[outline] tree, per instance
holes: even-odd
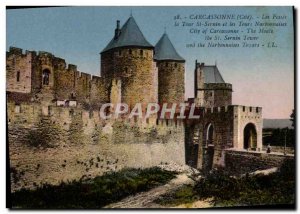
[[[293,108],[292,114],[290,116],[291,119],[290,119],[292,122],[292,126],[294,129],[295,121],[295,111]]]

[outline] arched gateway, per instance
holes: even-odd
[[[257,134],[255,125],[253,123],[249,123],[245,126],[243,134],[243,148],[246,149],[253,149],[257,147]]]

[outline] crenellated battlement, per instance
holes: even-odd
[[[93,74],[92,79],[91,81],[94,82],[99,82],[103,80],[103,78],[99,76],[94,76]]]
[[[204,115],[215,114],[226,114],[226,113],[243,116],[251,116],[257,118],[261,118],[262,116],[262,108],[260,107],[247,106],[237,105],[229,105],[231,106],[227,106],[208,108],[204,108]]]
[[[114,50],[111,50],[111,51],[116,59],[125,58],[132,58],[149,59],[153,59],[153,49],[151,48],[146,48],[128,47],[124,47],[122,48],[118,48]]]
[[[69,64],[68,63],[68,68],[66,68],[70,71],[75,71],[73,72],[77,71],[77,65]]]
[[[86,73],[78,71],[77,66],[78,65],[71,64],[67,64],[65,60],[65,59],[57,57],[53,54],[49,52],[43,51],[39,51],[36,55],[36,51],[32,51],[26,50],[24,54],[23,49],[15,47],[10,47],[8,52],[7,53],[8,56],[13,55],[26,56],[30,55],[31,56],[38,57],[35,59],[34,57],[32,62],[29,63],[37,63],[36,60],[40,60],[41,62],[40,63],[50,64],[55,70],[70,71],[75,73],[75,76],[86,78],[90,79],[91,80],[94,78],[102,78],[99,76],[93,75]]]
[[[22,48],[12,47],[12,45],[6,53],[7,58],[12,57],[12,56],[25,58],[28,57],[35,57],[37,55],[36,51],[33,51],[25,50],[25,53]]]
[[[52,99],[61,101],[68,100],[73,100],[78,102],[79,106],[85,105],[93,108],[104,102],[109,102],[109,85],[111,84],[111,80],[107,80],[102,77],[93,75],[79,71],[76,65],[66,63],[65,59],[57,57],[51,53],[43,51],[39,51],[37,56],[35,52],[27,51],[23,55],[23,50],[15,47],[10,47],[7,57],[7,92],[18,93],[24,93],[29,94],[34,102],[43,102],[48,104],[46,105],[53,105]]]
[[[232,110],[232,106],[223,106],[221,107],[205,108],[204,109],[204,114],[212,114],[221,113],[225,113],[229,111],[227,110]]]
[[[15,47],[10,47],[8,52],[6,53],[11,54],[22,55],[23,53],[23,49]]]
[[[39,51],[38,54],[39,57],[47,57],[54,58],[55,57],[52,53],[44,51]]]
[[[89,81],[92,80],[92,75],[87,73],[81,72],[80,73],[80,77],[78,77]]]
[[[262,112],[262,107],[245,106],[241,105],[234,105],[235,109],[239,111],[244,113],[245,114],[261,114]]]
[[[55,69],[60,70],[65,70],[66,68],[66,64],[65,59],[60,58],[56,57],[53,59]]]
[[[202,69],[204,67],[205,63],[201,62],[201,63],[196,60],[195,63],[195,69]]]
[[[232,84],[228,83],[204,83],[204,89],[202,90],[232,90]]]
[[[82,122],[83,126],[87,126],[87,124],[93,124],[101,127],[106,124],[111,123],[120,122],[126,125],[132,126],[145,127],[171,128],[184,128],[184,120],[162,119],[156,119],[156,117],[142,118],[135,117],[131,118],[114,118],[113,113],[111,118],[107,119],[102,119],[99,110],[85,110],[81,108],[76,108],[76,106],[66,106],[62,105],[52,106],[41,106],[40,104],[32,103],[24,103],[16,104],[12,102],[8,102],[7,106],[8,118],[8,124],[21,124],[32,123],[36,120],[37,121],[42,117],[47,117],[57,124],[64,126],[71,123],[75,118],[79,119]]]

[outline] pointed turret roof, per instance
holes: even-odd
[[[137,24],[135,20],[131,15],[129,18],[119,31],[119,34],[114,36],[114,37],[109,43],[103,50],[102,52],[105,52],[111,49],[117,48],[120,47],[132,46],[139,47],[148,47],[153,48],[153,47],[145,38]]]
[[[216,65],[204,65],[203,69],[204,73],[205,83],[225,83],[225,82]]]
[[[155,47],[155,54],[154,59],[157,60],[170,60],[181,61],[185,61],[177,52],[170,40],[167,34],[168,33],[164,33],[158,42]]]

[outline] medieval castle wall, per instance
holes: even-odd
[[[7,110],[8,132],[12,187],[13,191],[23,187],[30,188],[46,183],[56,184],[62,181],[98,176],[108,171],[118,170],[125,167],[148,167],[170,162],[182,164],[193,162],[191,165],[200,169],[210,169],[214,167],[225,165],[225,151],[230,148],[237,150],[259,150],[262,146],[262,111],[260,107],[231,106],[232,85],[227,83],[203,83],[203,75],[195,78],[202,90],[197,90],[195,101],[200,103],[200,118],[185,121],[177,120],[157,120],[156,115],[148,119],[140,119],[136,118],[104,119],[100,118],[99,109],[103,103],[125,103],[129,105],[129,111],[138,103],[142,103],[144,112],[148,103],[181,103],[184,99],[184,63],[172,61],[153,61],[153,48],[119,47],[101,53],[101,77],[88,74],[78,71],[76,66],[71,64],[67,65],[65,60],[46,52],[26,51],[24,55],[21,49],[11,47],[7,55]]]
[[[31,80],[32,68],[32,59],[33,57],[31,52],[26,52],[25,56],[22,54],[22,50],[18,48],[11,48],[10,50],[10,54],[8,54],[6,62],[7,62],[6,69],[7,80],[6,87],[7,91],[12,91],[24,93],[30,93],[31,91],[32,79]]]
[[[40,52],[37,54],[33,51],[28,51],[24,54],[22,53],[22,49],[14,48],[10,48],[10,50],[7,54],[7,92],[25,93],[30,94],[32,102],[40,102],[44,105],[56,105],[51,101],[58,100],[76,100],[79,104],[91,107],[99,107],[99,104],[109,102],[110,90],[109,91],[110,83],[103,78],[78,71],[77,66],[69,64],[67,67],[65,60],[58,58],[51,54],[46,52]],[[49,75],[47,83],[43,80],[45,74]]]
[[[141,168],[154,166],[163,163],[167,163],[174,162],[181,165],[185,164],[184,153],[184,128],[181,122],[159,120],[154,123],[143,123],[142,121],[128,120],[101,120],[98,111],[86,111],[78,108],[54,106],[44,107],[39,104],[17,104],[11,102],[7,103],[8,121],[9,156],[11,169],[12,191],[22,188],[33,188],[44,183],[57,184],[62,181],[98,176],[105,172],[118,170],[125,167],[132,167]]]
[[[295,161],[294,156],[295,155],[285,155],[282,153],[265,153],[250,151],[252,152],[246,151],[238,151],[234,149],[228,149],[224,151],[225,155],[225,160],[224,167],[225,165],[227,171],[231,172],[232,174],[236,174],[238,175],[256,171],[259,170],[263,170],[273,168],[280,168],[280,167],[283,163],[287,161],[291,161],[291,162]]]
[[[75,65],[67,65],[64,59],[59,58],[50,53],[29,51],[23,54],[21,49],[11,47],[7,55],[7,114],[9,149],[11,171],[12,191],[22,188],[31,188],[44,183],[56,184],[62,181],[98,176],[108,171],[117,170],[126,167],[149,167],[163,163],[174,162],[178,164],[185,164],[184,153],[184,129],[181,121],[157,120],[155,116],[148,119],[111,119],[107,120],[100,118],[99,107],[104,103],[110,103],[124,102],[133,106],[137,101],[145,104],[149,102],[157,103],[157,94],[158,80],[156,64],[153,60],[153,49],[132,49],[130,54],[128,48],[117,52],[102,54],[103,77],[94,76],[78,71]],[[111,60],[111,56],[115,58],[109,63],[105,59]],[[69,105],[65,105],[65,100],[69,100]]]
[[[32,188],[46,183],[51,184],[99,176],[106,172],[119,170],[126,167],[142,168],[174,162],[181,165],[188,164],[205,172],[215,167],[226,166],[231,171],[240,173],[262,168],[266,166],[276,166],[276,161],[282,163],[284,157],[274,155],[270,156],[260,153],[262,146],[262,108],[232,105],[232,85],[224,81],[216,65],[208,66],[196,62],[195,73],[195,99],[190,99],[189,113],[192,105],[196,103],[196,111],[200,118],[182,120],[174,119],[157,119],[157,113],[148,119],[135,117],[130,119],[124,117],[105,119],[101,118],[99,110],[103,103],[127,103],[130,112],[137,103],[141,103],[144,114],[149,103],[164,104],[183,103],[185,94],[185,60],[179,56],[165,33],[155,47],[148,43],[131,15],[122,28],[118,20],[114,37],[101,54],[101,76],[94,76],[78,71],[77,66],[70,64],[48,52],[27,51],[23,53],[22,49],[11,47],[7,53],[6,64],[7,80],[7,118],[11,183],[12,191],[24,188]],[[158,52],[163,53],[160,57],[154,58],[154,48]],[[132,41],[134,37],[138,42]]]

